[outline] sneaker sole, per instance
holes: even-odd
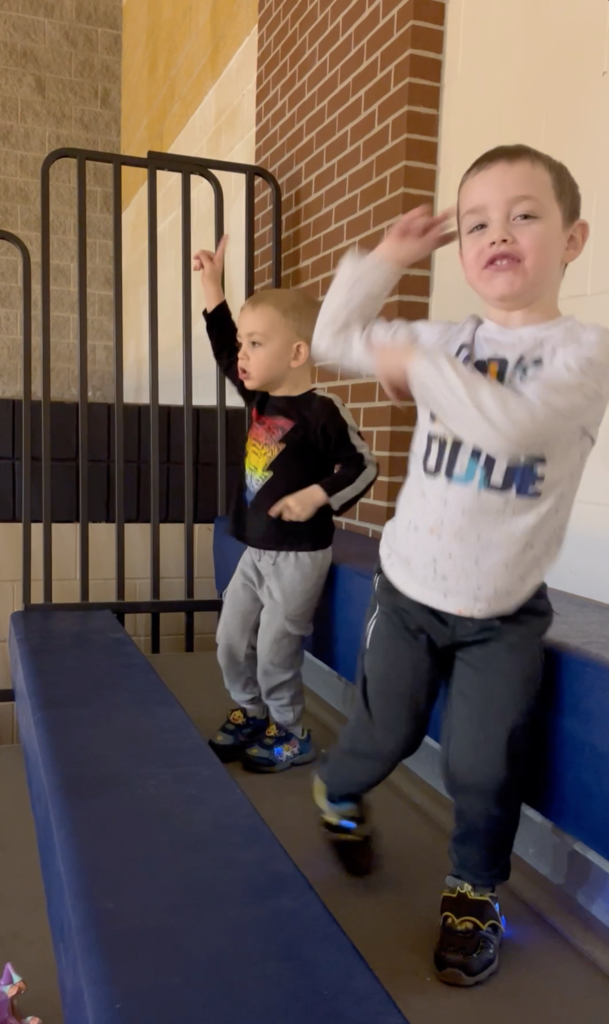
[[[371,874],[376,866],[376,855],[371,833],[355,835],[342,831],[337,831],[335,826],[322,821],[322,827],[335,855],[338,859],[343,869],[350,875],[356,877],[365,877]]]
[[[214,753],[222,763],[227,764],[236,762],[243,756],[243,748],[235,746],[227,746],[217,745],[210,740],[208,744]]]
[[[462,972],[455,968],[449,968],[443,971],[435,970],[440,981],[452,987],[473,987],[484,982],[497,972],[499,965],[499,956],[494,963],[485,971],[474,977],[469,977]]]
[[[286,762],[282,762],[276,765],[263,765],[249,759],[241,754],[243,768],[247,771],[259,774],[272,774],[285,771],[293,767],[297,767],[311,763],[315,760],[317,755],[315,751],[311,751],[310,753],[299,756]]]

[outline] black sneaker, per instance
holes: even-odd
[[[361,802],[353,802],[335,803],[328,800],[326,786],[319,775],[315,775],[313,781],[313,798],[321,813],[321,822],[325,832],[342,866],[349,874],[359,877],[369,875],[374,866],[374,852],[371,834]]]
[[[247,748],[260,736],[264,734],[269,726],[269,717],[259,718],[248,716],[242,709],[238,708],[229,712],[226,720],[220,728],[214,738],[209,740],[209,744],[223,764],[239,760]]]
[[[441,981],[450,985],[470,987],[485,981],[499,968],[499,951],[505,928],[505,922],[502,916],[497,896],[494,892],[478,894],[472,886],[463,883],[459,888],[445,891],[442,898],[440,934],[434,957],[435,967]]]

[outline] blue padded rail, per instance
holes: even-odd
[[[19,721],[57,962],[66,1024],[163,1024],[193,1020],[219,1024],[268,1024],[269,1014],[289,1017],[291,1024],[405,1024],[401,1013],[302,875],[215,756],[150,665],[109,613],[32,611],[12,616],[10,650]]]
[[[556,825],[609,860],[609,716],[609,606],[556,591],[550,593],[556,619],[548,638],[543,700],[540,715],[536,763],[529,782],[527,802]],[[351,683],[356,677],[359,644],[370,595],[373,574],[378,558],[378,541],[346,531],[335,532],[333,564],[316,619],[314,634],[306,648],[317,658]],[[219,592],[226,588],[244,547],[229,536],[227,520],[217,519],[214,534],[215,573]],[[443,697],[434,710],[429,735],[439,741]]]

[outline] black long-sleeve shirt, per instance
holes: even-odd
[[[252,410],[240,483],[231,508],[232,535],[250,546],[267,550],[320,550],[331,546],[334,529],[333,516],[343,514],[364,495],[376,478],[377,466],[350,413],[336,397],[315,389],[296,396],[272,396],[265,392],[253,392],[245,388],[238,375],[238,352],[237,329],[227,304],[223,302],[204,317],[214,356],[221,370]],[[268,512],[280,499],[315,484],[319,484],[328,495],[330,501],[306,522],[289,522],[271,517]]]

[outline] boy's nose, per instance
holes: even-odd
[[[509,244],[513,241],[513,237],[508,228],[503,227],[495,231],[490,244],[494,246],[499,245],[504,245]]]

